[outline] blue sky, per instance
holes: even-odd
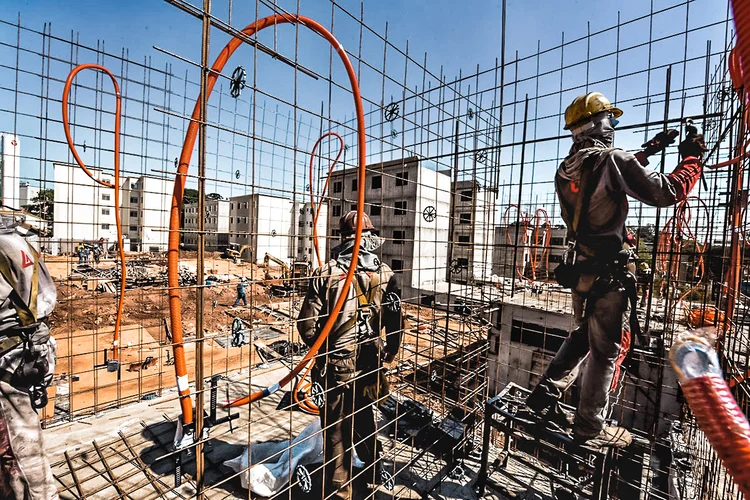
[[[697,0],[684,7],[678,0],[608,2],[508,0],[507,51],[508,62],[518,53],[522,61],[506,70],[506,79],[521,82],[505,91],[503,143],[520,140],[524,94],[531,96],[530,115],[538,119],[528,133],[529,138],[561,135],[559,111],[590,82],[609,80],[591,86],[622,102],[624,125],[661,117],[663,110],[659,101],[651,104],[649,116],[644,97],[648,86],[651,95],[663,91],[665,69],[659,65],[674,62],[672,87],[682,89],[703,84],[705,61],[697,59],[682,66],[682,58],[700,58],[705,52],[706,40],[713,40],[713,52],[721,52],[725,29],[722,24],[691,32],[687,37],[670,37],[652,45],[650,74],[643,70],[648,67],[648,29],[656,39],[684,31],[686,9],[690,9],[689,29],[724,20],[728,3],[718,0]],[[197,62],[200,56],[200,21],[159,0],[102,1],[6,0],[1,20],[14,22],[18,11],[24,26],[41,30],[44,22],[51,22],[53,34],[68,39],[72,30],[79,33],[81,43],[94,47],[102,39],[108,52],[117,54],[126,46],[133,61],[149,55],[157,68],[171,61],[174,73],[198,82],[194,68],[155,51],[154,44]],[[493,66],[501,51],[501,1],[412,0],[408,1],[382,0],[364,3],[365,24],[383,36],[388,21],[388,40],[402,51],[408,44],[410,57],[421,63],[427,51],[427,67],[434,76],[442,70],[447,80]],[[256,76],[251,49],[241,48],[223,71],[229,75],[237,63],[249,70],[249,82],[256,78],[259,89],[317,112],[322,104],[328,114],[328,95],[331,91],[330,115],[340,121],[352,117],[351,97],[345,92],[299,74],[296,79],[292,69],[264,55],[258,56]],[[126,131],[147,139],[128,138],[123,149],[131,156],[125,168],[140,173],[167,168],[178,152],[183,120],[154,112],[161,99],[157,91],[143,110],[129,103]],[[396,81],[383,83],[380,73],[359,66],[363,96],[374,103],[398,101],[425,80],[430,87],[437,82],[414,64],[405,65],[403,56],[389,47],[386,73]],[[265,117],[255,133],[308,152],[320,132],[317,118],[298,111],[296,136],[292,133],[295,117],[291,108],[260,95],[255,98]],[[395,134],[392,148],[372,139],[370,160],[389,159],[391,154],[400,154],[398,144],[426,157],[452,151],[445,141],[436,140],[429,145],[405,122],[382,125],[376,104],[365,104],[372,136]],[[305,155],[257,144],[255,182],[276,189],[303,188]],[[213,189],[228,194],[243,194],[243,187],[229,184],[235,171],[240,171],[239,184],[248,183],[251,175],[241,143],[246,139],[214,130],[209,151],[215,161]],[[619,10],[623,22],[646,15],[652,7],[656,11],[677,5],[652,19],[627,24],[620,32],[620,47],[634,47],[620,57],[603,57],[585,65],[584,59],[613,51],[617,42],[615,30],[593,38],[591,47],[580,41],[564,50],[565,72],[553,71],[560,63],[561,51],[552,51],[537,58],[528,56],[560,44],[563,30],[566,42],[617,24]],[[567,139],[528,147],[524,183],[551,180],[552,172],[569,145]],[[297,55],[300,63],[327,76],[329,56],[326,42],[300,29]],[[247,116],[253,95],[245,93],[237,103],[212,101],[211,120],[228,128],[245,128],[237,124],[232,107]],[[263,31],[259,40],[290,57],[295,57],[295,29],[287,26]],[[333,31],[349,52],[357,54],[360,34],[358,23],[337,11]],[[331,3],[324,0],[300,0],[300,12],[331,27]],[[362,47],[363,59],[379,69],[383,63],[383,44],[374,34],[365,32]],[[232,25],[242,27],[256,18],[255,2],[234,0]],[[167,148],[148,141],[149,135],[162,135],[159,130],[141,126],[146,115],[152,121],[164,119],[172,131]],[[66,160],[65,148],[51,144],[44,153],[34,154],[42,146],[28,140],[24,155]],[[701,112],[701,99],[687,92],[683,103],[673,103],[672,116]],[[618,133],[617,144],[629,150],[637,147],[647,134],[640,131]],[[76,142],[107,145],[112,136],[77,129]],[[458,110],[453,107],[451,95],[442,95],[448,113],[463,115],[479,102],[460,101]],[[462,147],[473,147],[472,129],[482,118],[473,123],[464,119]],[[502,165],[518,164],[521,149],[516,147],[503,150]],[[212,30],[212,60],[228,39],[226,34]],[[29,170],[32,181],[52,178],[41,162]],[[214,0],[213,13],[228,21],[227,0]],[[504,167],[501,183],[518,183],[518,169]],[[540,185],[526,191],[531,200],[548,195],[549,186]],[[346,78],[339,62],[335,60],[332,69],[334,80],[346,86]],[[1,26],[0,41],[15,44],[15,31]],[[111,163],[106,154],[88,153],[91,161],[105,166]],[[127,99],[138,99],[142,89],[135,85],[123,89]],[[14,52],[0,49],[0,62],[12,67]],[[92,122],[94,115],[79,109],[76,123]],[[39,130],[39,124],[30,117],[18,120],[29,130]],[[497,92],[482,93],[482,107],[491,106]],[[344,8],[358,16],[360,3],[341,2]],[[297,1],[279,0],[280,7],[295,12]],[[37,49],[37,39],[23,36],[22,45]],[[492,73],[479,80],[482,90],[491,87]],[[143,151],[164,161],[137,161]],[[50,96],[58,98],[62,84],[51,83]],[[452,129],[429,129],[438,136],[452,136]],[[55,76],[64,79],[67,69],[52,66]],[[80,82],[94,85],[94,74],[80,76]],[[101,129],[111,129],[110,116],[101,117]],[[182,114],[183,102],[163,106]],[[93,54],[82,51],[79,62],[92,62]],[[462,94],[477,85],[474,81],[461,83]],[[478,145],[490,144],[495,135],[477,138]],[[105,97],[98,107],[111,110],[112,101]],[[412,99],[406,109],[421,111],[417,100]],[[92,103],[92,97],[81,91],[80,102]],[[188,97],[198,94],[192,82],[187,91]],[[51,106],[50,116],[59,115],[58,104]],[[469,170],[472,158],[466,157],[462,166]],[[28,103],[32,116],[40,105]],[[442,98],[438,92],[431,92],[430,100]],[[615,71],[622,76],[614,88]],[[405,68],[407,92],[402,89]],[[535,78],[537,64],[543,76]],[[61,137],[56,128],[49,136]],[[261,16],[270,12],[261,5]],[[11,73],[0,73],[6,82]],[[38,83],[29,81],[34,93]]]

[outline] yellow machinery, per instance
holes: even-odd
[[[305,291],[307,287],[307,279],[310,275],[311,266],[308,262],[296,261],[292,263],[291,267],[283,260],[266,253],[263,262],[266,269],[265,274],[265,280],[271,280],[276,279],[269,274],[270,261],[278,264],[282,269],[282,274],[281,278],[283,283],[283,290],[288,291],[295,289],[301,291]],[[282,287],[272,285],[275,292],[282,292]]]
[[[249,249],[252,253],[250,245],[240,245],[236,243],[231,243],[224,251],[223,257],[226,258],[235,260],[235,262],[240,260],[244,251]]]

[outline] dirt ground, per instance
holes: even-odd
[[[64,414],[82,415],[136,401],[150,394],[175,385],[171,343],[166,330],[169,320],[167,289],[163,286],[126,289],[121,333],[121,371],[108,373],[105,366],[105,350],[110,357],[116,315],[117,299],[116,294],[84,288],[91,283],[70,274],[77,261],[69,257],[47,257],[46,264],[58,287],[58,305],[48,321],[58,344],[58,361],[55,373],[55,383],[50,392],[50,403],[41,417],[47,419]],[[226,281],[206,287],[204,295],[204,372],[207,376],[234,373],[254,367],[262,361],[252,346],[230,347],[232,320],[238,316],[256,328],[271,327],[279,331],[278,340],[300,341],[291,318],[296,318],[301,296],[283,298],[271,297],[268,285],[281,280],[264,281],[266,270],[261,266],[242,262],[238,265],[215,254],[208,254],[205,266],[206,272]],[[401,352],[392,367],[407,360],[422,366],[455,350],[457,344],[468,344],[476,333],[476,327],[452,318],[446,326],[445,314],[432,309],[405,304],[406,322]],[[189,286],[181,290],[186,359],[190,381],[194,382],[196,287]],[[236,296],[236,282],[243,276],[252,281],[247,290],[249,307],[232,307]],[[267,306],[286,315],[274,317],[251,306]],[[195,270],[194,253],[185,255],[180,264]],[[437,339],[432,329],[444,331],[447,325],[450,334]],[[163,268],[167,262],[161,258],[154,266],[154,273]],[[102,269],[115,267],[112,260],[100,263]],[[280,269],[271,269],[271,277],[278,278]],[[145,368],[141,366],[150,356],[154,361]]]
[[[106,350],[110,357],[117,307],[117,294],[84,289],[87,281],[68,277],[78,260],[68,257],[46,257],[45,263],[56,283],[58,295],[57,305],[48,322],[58,345],[58,360],[55,372],[55,383],[50,392],[50,403],[42,417],[51,418],[56,404],[58,409],[80,414],[96,411],[139,399],[145,395],[175,384],[171,345],[165,327],[169,321],[168,297],[166,287],[126,289],[121,332],[121,374],[107,372],[104,362]],[[252,282],[247,289],[248,307],[232,307],[236,296],[236,283],[241,276],[260,281],[265,277],[265,269],[243,262],[237,265],[217,254],[209,254],[205,266],[206,272],[232,282],[218,283],[205,289],[204,326],[204,371],[207,375],[224,374],[250,368],[260,362],[251,346],[230,347],[232,321],[236,316],[257,326],[272,326],[280,331],[278,339],[296,341],[296,331],[251,306],[272,304],[273,308],[289,308],[291,299],[270,298],[267,289],[262,283]],[[196,287],[189,287],[181,290],[186,359],[190,380],[194,382]],[[180,263],[194,269],[195,263],[188,256]],[[99,268],[114,268],[114,261],[102,261]],[[149,356],[156,360],[144,369],[140,366]]]

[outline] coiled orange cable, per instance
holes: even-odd
[[[193,411],[184,352],[179,274],[180,213],[184,194],[185,181],[198,132],[200,113],[200,97],[196,102],[184,142],[175,180],[170,217],[168,253],[168,276],[170,315],[177,382],[182,412],[182,424],[189,425],[193,420]],[[321,35],[335,48],[343,63],[350,81],[357,119],[358,135],[358,214],[352,260],[357,261],[361,241],[362,219],[364,204],[366,147],[365,120],[357,76],[344,48],[325,27],[308,17],[289,14],[275,14],[258,20],[242,30],[243,34],[251,37],[259,31],[268,27],[289,23],[302,25]],[[247,396],[227,402],[224,407],[234,407],[258,401],[286,385],[298,375],[315,355],[327,337],[338,317],[347,296],[343,293],[335,303],[316,341],[300,363],[276,384]],[[220,53],[209,72],[205,99],[208,99],[220,73],[231,56],[242,43],[241,39],[233,37]],[[353,265],[346,276],[342,289],[348,289],[351,285],[355,269]]]
[[[313,146],[310,157],[309,166],[309,170],[311,210],[314,215],[313,222],[313,241],[318,267],[322,266],[317,231],[317,225],[322,205],[322,201],[326,194],[330,179],[330,175],[344,151],[344,142],[340,135],[334,132],[328,132],[320,137]],[[337,155],[329,167],[323,188],[318,198],[320,200],[316,206],[313,178],[314,178],[313,165],[317,148],[326,137],[336,137],[339,141],[339,150]],[[314,415],[319,415],[319,407],[309,398],[308,392],[313,385],[305,380],[312,368],[314,363],[310,361],[304,373],[298,380],[292,391],[292,399],[303,412]],[[298,398],[300,393],[303,395],[303,399]]]
[[[120,289],[112,345],[112,360],[119,362],[119,348],[121,324],[124,306],[124,298],[126,283],[126,267],[120,209],[120,131],[121,109],[121,93],[115,76],[105,67],[95,64],[81,64],[73,69],[67,77],[63,91],[62,100],[62,122],[67,142],[71,152],[79,166],[92,180],[100,185],[114,190],[114,205],[117,234],[118,250],[121,271],[120,282]],[[73,141],[70,129],[68,109],[69,105],[69,95],[73,81],[77,74],[85,69],[90,69],[103,72],[110,77],[114,87],[116,102],[114,128],[114,183],[106,182],[95,178],[84,163],[78,153]]]
[[[709,210],[705,203],[699,197],[691,196],[678,204],[674,215],[669,219],[660,233],[657,245],[657,255],[656,270],[677,280],[679,276],[680,259],[683,245],[688,242],[693,242],[695,246],[695,257],[693,277],[699,279],[687,291],[683,293],[675,303],[675,307],[686,297],[701,285],[705,277],[705,255],[708,245],[706,240],[700,241],[690,228],[693,212],[692,204],[698,204],[703,209],[705,218],[709,221]],[[662,281],[660,293],[662,292],[666,281]],[[676,256],[669,264],[670,254]]]

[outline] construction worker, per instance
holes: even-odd
[[[686,198],[703,172],[701,161],[705,148],[702,135],[689,134],[679,147],[683,160],[668,176],[645,168],[648,164],[647,157],[660,152],[674,141],[679,132],[672,130],[660,133],[643,146],[644,150],[635,155],[612,146],[615,128],[622,111],[611,104],[601,93],[593,92],[575,98],[565,112],[565,129],[572,132],[573,146],[557,171],[555,181],[562,216],[568,228],[568,250],[563,262],[555,271],[558,282],[571,289],[575,325],[525,404],[554,427],[572,431],[575,441],[593,446],[626,447],[633,438],[626,429],[605,425],[609,394],[616,386],[620,367],[630,346],[631,323],[635,329],[639,322],[632,323],[630,314],[637,300],[634,275],[628,269],[630,250],[623,251],[626,235],[625,223],[628,213],[628,196],[648,205],[662,207],[673,205]],[[575,416],[568,415],[557,403],[576,377],[579,366],[587,358],[579,385],[580,397]]]
[[[377,463],[378,455],[373,405],[383,401],[387,394],[387,385],[382,368],[382,361],[391,362],[395,357],[400,345],[403,331],[399,281],[389,266],[381,262],[374,252],[383,244],[367,214],[363,214],[363,228],[355,276],[348,290],[342,288],[351,263],[358,212],[352,211],[340,218],[341,244],[331,250],[332,260],[313,272],[297,324],[302,339],[309,347],[315,342],[340,294],[348,296],[316,359],[312,380],[322,389],[324,402],[320,405],[320,418],[324,436],[324,468],[323,472],[324,498],[347,500],[352,498],[352,452],[355,448],[357,456],[369,470]],[[372,468],[363,476],[373,478],[376,472]],[[385,330],[385,343],[382,342],[381,330]]]
[[[237,295],[236,299],[232,307],[238,306],[239,302],[242,301],[244,306],[247,306],[246,290],[245,289],[247,286],[247,278],[243,277],[236,287]]]
[[[44,448],[38,410],[47,404],[46,390],[54,372],[56,345],[44,321],[52,311],[56,303],[55,286],[45,266],[34,249],[14,230],[16,222],[12,217],[0,216],[0,498],[43,500],[58,498],[54,479]]]
[[[653,273],[647,262],[641,261],[639,264],[637,277],[641,292],[641,298],[639,306],[641,308],[646,306],[650,293],[650,287],[653,280]]]

